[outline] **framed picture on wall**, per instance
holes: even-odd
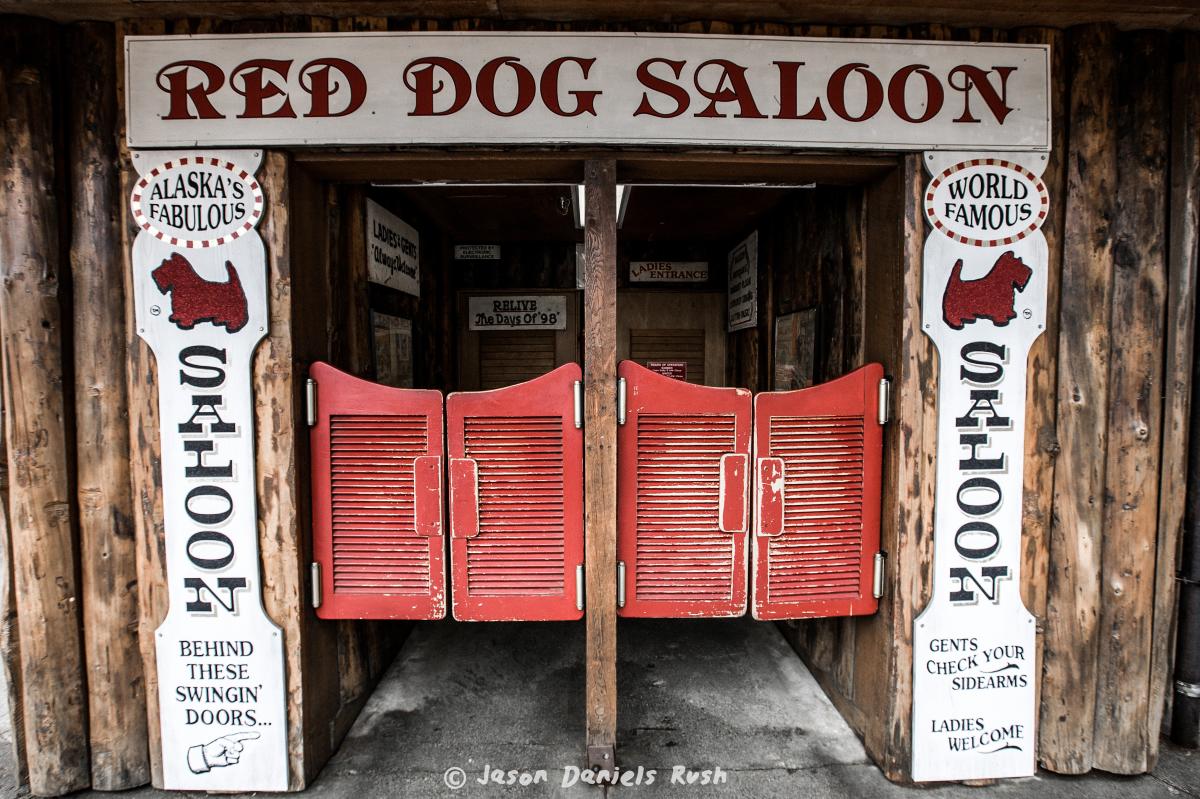
[[[781,391],[805,388],[813,384],[814,361],[817,309],[813,307],[776,317],[774,337],[774,361],[773,390]]]
[[[402,388],[413,388],[413,366],[412,321],[398,316],[371,311],[376,381],[382,384]]]

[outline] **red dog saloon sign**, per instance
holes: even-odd
[[[163,517],[169,603],[168,616],[155,633],[164,784],[165,788],[204,791],[284,791],[288,785],[286,705],[282,634],[262,607],[256,509],[253,403],[250,378],[252,354],[268,329],[264,244],[254,229],[264,209],[262,191],[254,176],[260,152],[134,152],[139,178],[131,196],[131,210],[140,230],[132,249],[137,332],[153,348],[158,368]]]
[[[912,774],[919,781],[1027,776],[1035,772],[1035,623],[1020,599],[1020,559],[1027,357],[1045,325],[1047,246],[1040,229],[1049,201],[1040,176],[1046,157],[1033,155],[1020,159],[938,153],[924,156],[932,178],[925,195],[925,210],[930,227],[923,259],[922,328],[937,346],[939,356],[937,473],[934,521],[934,581],[931,601],[915,621]]]
[[[128,136],[131,147],[234,145],[525,143],[754,145],[920,150],[931,148],[1037,150],[1050,146],[1047,45],[624,33],[598,34],[531,32],[387,33],[127,37]]]

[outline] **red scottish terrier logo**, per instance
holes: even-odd
[[[1017,316],[1014,309],[1016,292],[1023,291],[1031,278],[1032,270],[1019,258],[1015,257],[1011,250],[1002,254],[987,274],[975,280],[962,280],[963,260],[959,259],[954,266],[944,293],[942,307],[945,322],[953,329],[960,330],[967,324],[973,323],[979,319],[988,319],[998,326],[1004,326]]]
[[[174,253],[150,274],[162,294],[171,296],[172,313],[168,319],[182,329],[189,330],[202,321],[218,326],[224,326],[230,334],[236,332],[248,323],[248,309],[246,296],[236,269],[230,261],[226,261],[228,282],[208,281],[198,275],[188,260],[178,253]]]

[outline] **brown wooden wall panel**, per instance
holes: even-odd
[[[479,390],[488,390],[509,386],[547,374],[556,367],[556,331],[498,331],[480,333],[479,338]]]
[[[690,383],[705,385],[705,329],[686,330],[668,329],[632,329],[630,333],[630,358],[644,366],[650,361],[667,361],[684,362],[686,366],[686,380]]]

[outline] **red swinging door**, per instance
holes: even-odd
[[[577,401],[581,368],[572,362],[534,380],[495,390],[451,394],[446,401],[449,465],[453,616],[460,621],[541,620],[577,620],[583,617],[583,443],[581,409]]]
[[[316,411],[312,433],[313,537],[314,561],[320,569],[320,600],[316,613],[321,618],[383,619],[442,619],[445,614],[445,587],[442,473],[443,445],[442,395],[439,391],[391,388],[354,377],[323,363],[315,363],[308,373],[316,393]]]
[[[697,386],[663,376],[625,360],[618,366],[618,378],[624,380],[625,416],[618,430],[618,614],[627,617],[717,617],[742,615],[746,610],[749,461],[751,430],[751,393],[744,389]]]
[[[882,442],[882,424],[879,411],[883,367],[878,364],[869,364],[845,376],[817,386],[795,391],[757,394],[755,398],[754,439],[756,483],[754,552],[753,617],[768,620],[873,614],[879,605],[875,592],[875,560],[879,547]]]

